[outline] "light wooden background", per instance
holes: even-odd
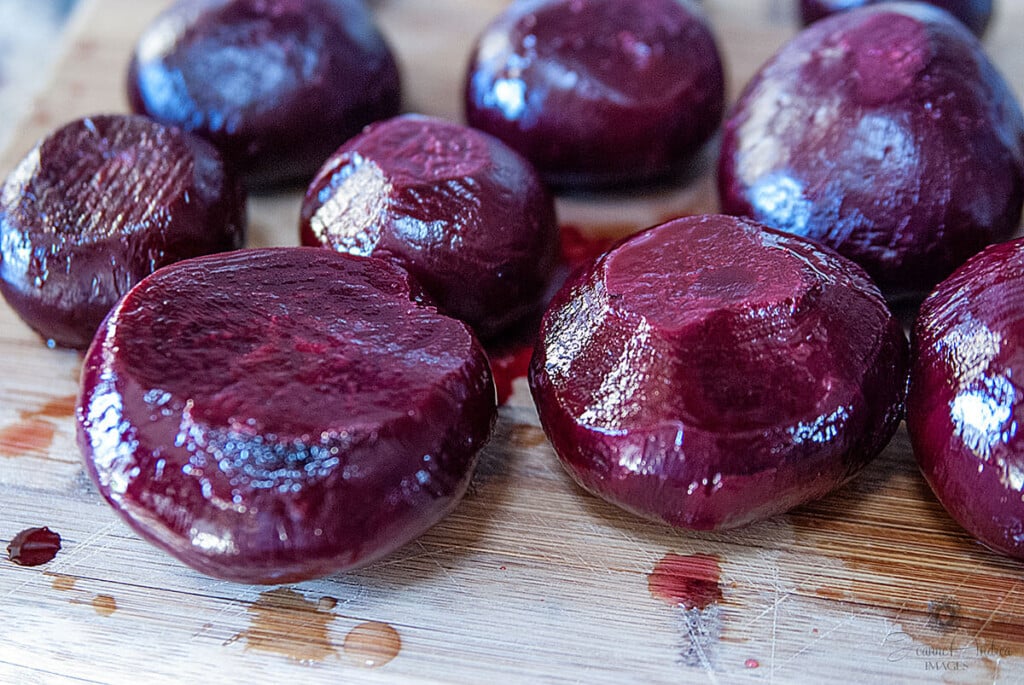
[[[467,499],[445,522],[382,562],[355,573],[274,589],[233,584],[202,577],[142,542],[114,517],[84,476],[74,441],[72,410],[81,358],[73,352],[48,350],[0,303],[0,547],[25,526],[48,525],[64,537],[65,548],[50,565],[25,569],[0,558],[0,682],[564,682],[568,683],[795,682],[1024,682],[1024,593],[1021,564],[988,552],[960,531],[934,501],[913,464],[904,431],[855,483],[823,501],[743,530],[719,534],[686,534],[640,521],[582,493],[560,469],[540,429],[522,379],[499,424]],[[78,115],[125,109],[122,81],[132,42],[163,3],[152,0],[83,0],[68,32],[62,64],[1,160],[4,173],[49,129]],[[502,0],[377,0],[373,5],[404,66],[408,109],[459,118],[461,74],[472,36],[505,4]],[[725,52],[733,94],[765,58],[794,31],[789,0],[704,0]],[[596,235],[629,232],[671,215],[716,209],[709,173],[687,186],[644,195],[561,199],[561,218]],[[650,595],[647,575],[667,553],[715,555],[720,563],[722,600],[701,611],[671,606]],[[1000,0],[1000,15],[986,44],[1019,95],[1024,92],[1024,1]],[[296,244],[298,194],[254,198],[251,204],[251,245]],[[394,634],[401,642],[398,653],[374,653],[373,646],[395,648]]]

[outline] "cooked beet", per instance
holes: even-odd
[[[364,4],[358,0],[182,0],[170,7],[147,28],[136,46],[128,73],[128,94],[133,110],[198,133],[211,141],[256,185],[308,179],[335,148],[369,122],[398,114],[400,103],[399,73],[393,56]]]
[[[220,155],[206,142],[174,128],[169,128],[138,116],[107,115],[76,120],[55,131],[35,146],[7,178],[0,195],[0,291],[14,310],[51,345],[86,348],[107,312],[132,286],[159,267],[181,259],[241,247],[245,224],[245,198],[238,180],[226,170]]]
[[[466,117],[469,124],[493,134],[530,159],[548,182],[563,185],[596,186],[622,182],[636,182],[666,175],[689,160],[720,124],[724,107],[724,82],[722,66],[715,40],[699,9],[687,0],[526,0],[512,4],[483,32],[475,46],[466,81]]]
[[[946,13],[918,2],[860,8],[822,20],[804,31],[771,58],[749,84],[725,123],[719,171],[719,187],[723,212],[750,216],[772,226],[821,241],[862,265],[891,295],[923,293],[986,244],[1009,237],[1019,223],[1024,192],[1024,117],[1016,100],[974,37]]]
[[[915,456],[925,477],[942,505],[965,529],[988,546],[1003,553],[1024,559],[1024,439],[1017,428],[1024,420],[1024,357],[1021,353],[1024,336],[1024,239],[991,246],[963,265],[924,301],[914,326],[911,382],[907,405],[907,423]]]
[[[906,340],[877,289],[858,266],[808,240],[768,229],[748,220],[724,216],[679,218],[631,237],[570,278],[546,312],[531,365],[530,384],[544,430],[567,471],[587,490],[641,516],[689,529],[729,528],[765,518],[821,496],[850,479],[887,444],[899,423],[906,380]]]
[[[993,0],[922,0],[925,2],[948,11],[966,25],[978,36],[984,35],[991,18],[993,9]],[[887,0],[799,0],[801,19],[804,26],[836,13],[864,6],[877,4]]]
[[[448,513],[461,498],[496,416],[495,391],[485,354],[468,327],[423,303],[405,271],[387,262],[314,248],[270,248],[192,259],[161,270],[135,287],[111,313],[86,356],[78,412],[78,438],[88,469],[103,495],[141,535],[203,573],[241,582],[290,583],[364,565],[414,539]]]
[[[530,163],[495,138],[464,126],[418,115],[406,115],[370,126],[360,135],[344,144],[326,163],[308,189],[302,208],[300,230],[303,244],[392,259],[408,269],[445,312],[470,324],[483,337],[490,337],[539,312],[547,283],[558,257],[558,232],[552,201]]]

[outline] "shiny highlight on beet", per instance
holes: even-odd
[[[1024,359],[1021,354],[1024,326],[1024,240],[1020,239],[992,246],[970,260],[937,287],[922,305],[913,330],[913,362],[907,408],[907,424],[915,456],[922,472],[939,501],[959,524],[987,546],[1004,554],[1024,559],[1024,440],[1018,429],[1024,417]]]

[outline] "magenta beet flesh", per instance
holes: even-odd
[[[973,36],[946,13],[921,3],[898,3],[862,8],[830,17],[809,27],[772,57],[752,80],[725,121],[718,181],[723,212],[750,216],[771,226],[819,240],[862,265],[884,290],[894,295],[924,293],[986,244],[1009,237],[1019,223],[1024,192],[1024,117],[1016,100]]]
[[[1024,355],[1024,239],[991,246],[971,259],[938,286],[922,305],[914,327],[911,381],[907,404],[907,423],[915,456],[926,479],[944,507],[964,528],[990,548],[1024,559],[1024,439],[1017,427],[1024,422]]]
[[[76,120],[43,139],[7,178],[0,196],[0,291],[22,319],[52,345],[85,349],[107,312],[125,292],[157,268],[188,257],[234,249],[242,245],[245,223],[245,198],[238,180],[227,172],[220,156],[210,144],[193,136],[137,116],[108,115]]]
[[[326,163],[308,189],[302,208],[300,230],[303,244],[390,259],[406,267],[446,313],[470,324],[480,336],[489,338],[537,313],[558,254],[558,232],[552,200],[529,163],[494,137],[463,126],[417,115],[406,115],[372,125],[360,135],[345,143]]]
[[[530,384],[542,424],[563,465],[585,489],[636,514],[682,528],[707,529],[734,527],[777,514],[825,494],[851,478],[888,443],[900,420],[906,380],[906,339],[878,291],[859,267],[803,238],[773,231],[748,220],[723,215],[676,219],[627,239],[569,280],[546,311],[530,371]]]
[[[78,439],[89,471],[105,498],[141,535],[203,573],[240,582],[267,583],[293,582],[362,566],[414,539],[452,510],[468,486],[478,451],[488,438],[496,415],[494,388],[486,356],[468,327],[421,302],[405,271],[386,262],[314,248],[271,248],[193,259],[165,268],[136,286],[111,313],[86,356],[78,412]]]
[[[960,20],[976,35],[981,36],[985,33],[991,19],[993,8],[993,0],[922,0],[945,10]],[[868,5],[878,4],[888,0],[800,0],[799,4],[802,23],[807,25],[836,13]]]
[[[209,138],[256,186],[309,179],[333,150],[369,122],[397,114],[400,106],[400,79],[395,60],[366,7],[358,0],[181,0],[150,24],[137,44],[128,75],[128,95],[134,110]]]
[[[716,42],[700,11],[687,0],[526,0],[513,4],[484,31],[474,49],[466,80],[466,118],[469,124],[497,136],[532,161],[546,181],[560,185],[597,186],[623,182],[636,182],[666,175],[689,160],[719,126],[724,108],[724,77]]]

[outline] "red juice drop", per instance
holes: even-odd
[[[719,583],[721,569],[715,556],[701,554],[686,556],[668,553],[659,561],[648,577],[648,585],[651,595],[673,605],[679,605],[687,609],[704,609],[723,598]]]
[[[22,566],[36,566],[47,563],[53,559],[61,548],[61,536],[46,527],[24,529],[12,539],[7,548],[8,554],[11,561]]]

